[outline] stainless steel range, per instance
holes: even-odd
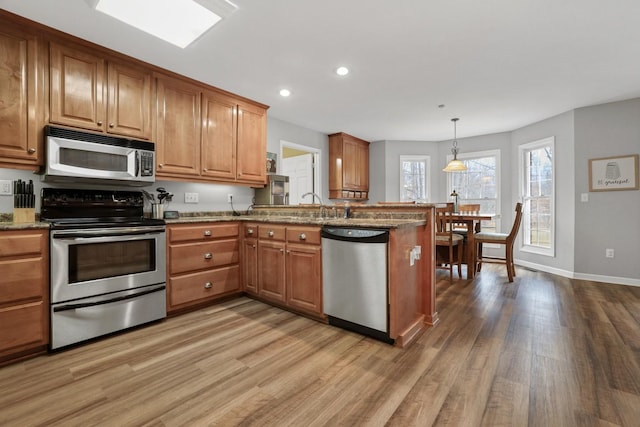
[[[51,349],[56,349],[166,317],[166,237],[164,220],[146,219],[143,215],[144,197],[142,192],[132,191],[78,190],[43,188],[41,218],[51,223],[50,259]]]

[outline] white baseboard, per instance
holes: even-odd
[[[570,271],[556,268],[521,260],[514,259],[515,264],[520,266],[550,273],[569,278],[592,281],[601,282],[609,284],[617,284],[633,286],[640,286],[640,279],[635,279],[623,277],[609,276],[591,274],[577,273]]]

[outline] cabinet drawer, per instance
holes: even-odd
[[[0,309],[0,354],[7,350],[31,344],[38,344],[42,345],[46,344],[45,323],[43,301]]]
[[[171,278],[169,284],[169,296],[170,306],[177,306],[188,303],[235,291],[240,291],[240,281],[239,266],[237,265],[202,272],[189,274]]]
[[[201,240],[209,240],[221,238],[235,237],[239,235],[239,223],[224,223],[226,224],[175,226],[169,226],[169,241],[172,243],[184,241]]]
[[[249,238],[253,237],[257,238],[258,236],[258,225],[254,224],[244,224],[243,227],[243,236]]]
[[[46,240],[45,232],[26,233],[23,231],[4,231],[0,233],[0,257],[11,256],[17,256],[33,254],[40,254],[45,250]]]
[[[8,261],[0,261],[0,301],[0,305],[16,301],[31,299],[42,299],[43,295],[43,285],[45,280],[43,266],[45,262],[40,256],[36,258],[20,259]]]
[[[237,264],[239,260],[239,244],[237,239],[179,245],[170,245],[170,275],[222,266],[230,264]]]
[[[294,227],[288,226],[286,230],[286,239],[288,243],[302,243],[313,244],[317,245],[321,243],[321,238],[320,229],[316,227]]]
[[[284,241],[286,236],[285,235],[286,226],[270,225],[261,225],[258,227],[259,239]]]

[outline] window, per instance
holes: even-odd
[[[427,202],[429,199],[429,195],[426,178],[430,172],[430,160],[429,156],[420,156],[400,155],[400,201],[404,201]]]
[[[454,189],[458,195],[458,204],[480,204],[482,213],[500,214],[500,150],[493,150],[483,152],[467,153],[459,153],[457,157],[468,167],[467,171],[462,172],[448,173],[448,191],[449,195]],[[499,220],[483,221],[481,225],[482,230],[492,232],[499,231]]]
[[[550,256],[554,256],[554,220],[555,216],[554,207],[554,175],[555,171],[554,162],[554,136],[545,139],[522,145],[519,149],[521,185],[521,197],[523,201],[523,218],[522,222],[523,234],[523,251],[531,252]]]

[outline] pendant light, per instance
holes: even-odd
[[[451,120],[454,124],[454,134],[453,145],[451,151],[453,154],[453,158],[443,170],[443,171],[448,172],[459,172],[466,171],[467,169],[466,165],[461,161],[457,159],[458,150],[457,146],[456,131],[456,123],[460,118],[452,118]]]

